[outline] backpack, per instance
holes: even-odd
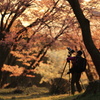
[[[76,61],[74,66],[75,72],[82,72],[86,70],[86,64],[87,62],[85,58],[80,57],[76,57]]]

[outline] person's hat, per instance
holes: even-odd
[[[82,55],[82,51],[80,50],[76,52],[78,53],[76,54]]]

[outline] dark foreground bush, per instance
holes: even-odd
[[[100,80],[95,80],[97,81],[90,82],[86,89],[85,93],[84,94],[84,95],[93,94],[100,93]]]
[[[97,81],[90,82],[85,91],[82,95],[78,96],[75,100],[90,100],[91,97],[91,100],[100,100],[100,80],[95,80]]]
[[[69,93],[70,87],[69,81],[64,79],[58,78],[56,78],[51,81],[51,86],[49,90],[50,93],[53,94],[62,94]]]

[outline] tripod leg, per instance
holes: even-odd
[[[58,85],[55,91],[56,92],[59,88],[60,83],[62,79],[63,74],[67,65],[67,60],[64,66],[64,68],[59,81],[58,84]]]
[[[71,84],[70,77],[70,73],[69,75],[69,85],[70,83],[69,90],[69,96],[71,92]],[[70,69],[70,61],[69,63],[69,71]]]
[[[67,61],[66,61],[63,71],[61,75],[61,79],[62,77],[64,72],[67,65]]]

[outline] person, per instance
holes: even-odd
[[[77,91],[80,92],[82,91],[82,88],[79,81],[80,81],[81,73],[83,72],[76,70],[78,69],[76,65],[77,59],[77,58],[81,57],[82,53],[83,52],[79,50],[76,55],[77,56],[72,57],[68,57],[67,60],[69,63],[71,60],[72,64],[72,67],[70,68],[68,73],[66,74],[70,74],[71,73],[72,74],[71,83],[71,94],[73,94],[74,96],[75,90],[75,83],[76,85]]]

